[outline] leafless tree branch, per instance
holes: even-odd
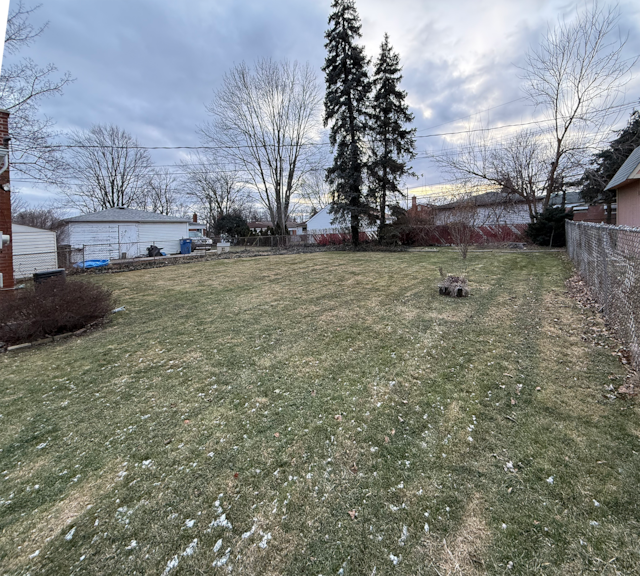
[[[314,144],[320,129],[320,98],[316,76],[311,66],[285,61],[279,63],[263,58],[252,69],[242,62],[225,75],[223,85],[207,108],[213,119],[201,129],[204,141],[225,147],[224,156],[225,164],[238,167],[244,178],[268,212],[275,229],[284,230],[289,214],[292,197],[300,188],[303,180],[314,164]]]

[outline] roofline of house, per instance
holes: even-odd
[[[102,220],[91,219],[87,220],[80,220],[71,218],[61,220],[66,224],[74,222],[89,223],[117,223],[115,224],[127,223],[176,223],[174,224],[183,223],[189,224],[194,222],[187,219],[173,220],[149,219],[143,219],[135,220],[137,219],[119,220],[108,219]]]

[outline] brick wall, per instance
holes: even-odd
[[[10,184],[9,169],[7,168],[4,173],[0,174],[0,230],[4,234],[11,235],[11,196],[10,191],[5,191],[1,186]],[[12,244],[11,243],[0,251],[0,271],[3,275],[3,280],[4,288],[14,288]],[[3,146],[3,138],[9,135],[8,123],[9,119],[9,113],[0,109],[0,146]]]
[[[606,205],[590,205],[586,210],[574,211],[574,221],[581,221],[595,223],[607,223]],[[612,215],[612,220],[609,224],[616,225],[616,212],[614,211]]]

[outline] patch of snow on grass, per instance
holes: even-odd
[[[212,564],[213,567],[219,567],[223,566],[228,562],[230,555],[231,548],[228,548],[225,553],[225,554],[222,558],[215,560]]]
[[[272,539],[271,532],[264,534],[263,538],[259,544],[258,545],[260,548],[265,549],[267,548],[267,542]],[[262,531],[261,534],[263,534]]]
[[[404,544],[408,536],[408,529],[406,525],[404,525],[402,531],[402,535],[398,542],[402,546],[404,546]]]
[[[255,531],[256,525],[257,524],[254,524],[249,531],[246,532],[242,534],[242,538],[245,539],[249,538]]]
[[[168,562],[163,573],[162,572],[163,576],[166,576],[170,571],[178,566],[179,562],[179,557],[176,555]]]
[[[197,537],[187,547],[182,555],[185,556],[192,556],[195,552],[197,547],[198,541]]]

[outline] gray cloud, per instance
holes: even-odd
[[[229,0],[176,2],[169,0],[113,0],[106,2],[79,0],[47,0],[35,16],[38,20],[51,22],[45,33],[27,52],[37,62],[54,62],[61,71],[69,70],[77,80],[62,96],[47,100],[42,111],[57,121],[59,130],[86,129],[95,123],[115,123],[131,132],[145,145],[197,145],[196,126],[207,120],[204,103],[209,101],[224,74],[234,63],[265,57],[307,60],[320,72],[324,57],[324,34],[331,2],[290,0]],[[364,42],[371,57],[375,57],[384,32],[389,32],[393,46],[400,52],[404,65],[404,88],[408,91],[420,135],[429,133],[428,128],[448,123],[435,131],[460,129],[464,123],[451,121],[521,97],[517,66],[529,45],[535,43],[549,20],[554,21],[561,14],[571,15],[579,3],[560,0],[526,0],[515,3],[508,0],[448,2],[429,0],[358,0],[358,8],[363,20]],[[621,3],[623,33],[631,32],[628,48],[629,55],[640,53],[640,7],[630,0]],[[521,100],[483,114],[482,120],[493,124],[526,121],[533,113]],[[422,159],[414,164],[426,182],[438,182],[443,178],[436,167]],[[436,150],[448,144],[443,139],[419,139],[420,150]],[[160,165],[174,162],[180,155],[174,152],[156,152],[153,157]],[[636,80],[628,86],[628,99],[638,99],[640,85]]]

